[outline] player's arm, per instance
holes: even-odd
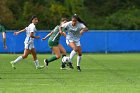
[[[66,37],[66,33],[62,31],[62,27],[60,25],[59,29],[59,33],[64,36]]]
[[[30,28],[29,32],[30,30],[30,37],[35,39],[39,39],[41,37],[39,36],[35,36],[34,32],[36,28],[35,29],[35,25],[34,25]]]
[[[59,33],[64,36],[66,37],[66,34],[63,30],[64,28],[65,30],[70,22],[69,22],[62,24],[59,28]]]
[[[26,31],[26,29],[23,29],[17,32],[14,32],[14,35],[17,35],[21,33]]]
[[[42,40],[46,40],[47,38],[53,34],[53,31],[52,31],[43,38],[42,39]]]
[[[31,38],[39,39],[41,37],[39,36],[34,36],[34,32],[31,32],[30,35]]]
[[[81,35],[85,32],[89,31],[88,30],[88,28],[86,27],[84,28],[82,28],[80,32]]]

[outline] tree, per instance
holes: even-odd
[[[140,19],[139,21],[140,17],[140,9],[132,8],[131,9],[123,10],[121,10],[115,13],[108,17],[107,17],[105,22],[106,26],[103,27],[106,27],[102,29],[113,29],[128,30],[135,30],[140,29]]]
[[[13,24],[14,26],[13,22],[14,18],[13,14],[6,5],[6,0],[2,0],[0,3],[0,23],[5,25],[7,29],[8,28],[11,28],[12,29]],[[7,19],[8,19],[8,20],[7,21]]]

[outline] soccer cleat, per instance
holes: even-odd
[[[42,69],[46,66],[37,66],[36,69]]]
[[[71,62],[69,62],[69,66],[72,70],[73,69],[75,68],[73,67]]]
[[[65,70],[66,68],[65,63],[62,63],[61,68],[59,69]]]
[[[77,69],[80,73],[81,71],[80,66],[77,66]]]
[[[48,66],[48,60],[46,59],[44,59],[44,64],[47,68]]]
[[[14,67],[14,62],[12,61],[9,63],[11,64],[13,69],[16,69],[15,65]]]

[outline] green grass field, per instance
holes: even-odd
[[[60,70],[60,64],[61,60],[56,61],[50,64],[48,69],[39,70],[35,69],[34,64],[32,61],[32,59],[31,55],[26,59],[16,65],[17,69],[13,70],[10,65],[9,62],[19,56],[18,54],[0,54],[0,93],[140,93],[140,54],[134,54],[130,53],[132,54],[83,54],[83,57],[81,65],[82,72],[78,72],[76,69],[72,70]],[[47,58],[51,56],[52,55],[46,54],[47,55],[42,54],[38,54],[38,59],[39,57],[40,64],[43,64],[43,59],[47,57]],[[75,56],[73,65],[75,68],[76,64],[76,58]]]

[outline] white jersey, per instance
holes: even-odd
[[[80,39],[80,35],[81,37],[80,33],[81,29],[85,28],[86,27],[83,23],[77,22],[76,26],[72,26],[72,21],[70,21],[66,23],[61,26],[62,27],[63,27],[67,30],[68,34],[66,35],[66,39],[71,39],[75,41],[79,41]]]
[[[34,42],[34,38],[31,38],[30,35],[31,32],[34,32],[35,35],[36,29],[36,28],[34,24],[32,23],[27,27],[25,28],[26,32],[26,38],[24,42],[24,43],[28,43],[29,44]]]

